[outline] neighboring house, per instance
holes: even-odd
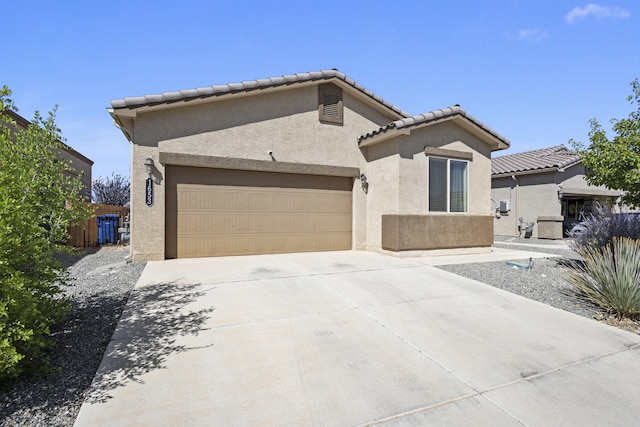
[[[68,161],[74,170],[66,173],[76,176],[81,176],[81,180],[83,184],[83,188],[81,191],[81,196],[90,202],[91,196],[92,172],[92,166],[94,162],[69,146],[63,143],[63,149],[59,152],[59,157]],[[4,113],[13,119],[18,129],[27,129],[30,124],[29,121],[15,112],[10,110],[5,110]]]
[[[413,117],[334,69],[285,76],[111,101],[110,115],[132,145],[131,182],[132,258],[157,261],[168,258],[357,249],[400,254],[415,250],[490,247],[493,241],[490,195],[491,152],[509,147],[509,141],[456,106]]]
[[[621,192],[609,190],[604,187],[589,185],[585,179],[585,168],[579,155],[562,145],[492,158],[492,206],[495,212],[494,227],[494,235],[559,239],[563,237],[563,233],[592,212],[594,206],[598,202],[610,205],[617,201]]]

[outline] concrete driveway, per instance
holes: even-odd
[[[224,426],[311,425],[328,426],[518,425],[537,426],[564,425],[640,425],[640,337],[494,288],[435,268],[436,264],[549,256],[498,249],[492,254],[451,257],[401,259],[374,253],[354,251],[175,260],[149,263],[130,297],[75,426]]]

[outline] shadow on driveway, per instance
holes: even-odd
[[[176,337],[189,335],[196,336],[204,329],[204,325],[215,308],[211,307],[197,311],[189,311],[186,307],[204,295],[205,291],[197,290],[201,285],[177,285],[173,283],[165,283],[135,289],[132,293],[97,372],[85,402],[101,403],[111,398],[110,392],[116,388],[124,386],[129,382],[144,382],[139,378],[144,374],[157,369],[164,369],[167,358],[171,355],[192,349],[176,343]]]

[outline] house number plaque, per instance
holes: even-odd
[[[152,178],[148,178],[146,181],[145,195],[146,203],[149,207],[153,205],[153,182]]]

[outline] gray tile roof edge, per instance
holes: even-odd
[[[492,158],[492,175],[495,176],[507,174],[527,173],[536,172],[544,172],[571,167],[582,162],[582,159],[580,155],[568,149],[562,144],[555,146],[521,152]]]
[[[206,87],[132,97],[128,97],[111,101],[112,109],[133,109],[148,106],[178,102],[186,102],[196,99],[200,99],[241,92],[248,92],[256,90],[312,81],[327,80],[334,78],[340,80],[389,109],[404,117],[410,117],[410,114],[385,100],[336,69],[330,69],[259,79]]]
[[[436,110],[426,113],[397,120],[366,134],[362,135],[358,138],[358,142],[371,138],[388,131],[392,129],[401,129],[424,124],[453,117],[459,115],[464,117],[474,124],[501,141],[510,146],[510,141],[505,137],[495,131],[469,114],[457,104],[453,106]]]

